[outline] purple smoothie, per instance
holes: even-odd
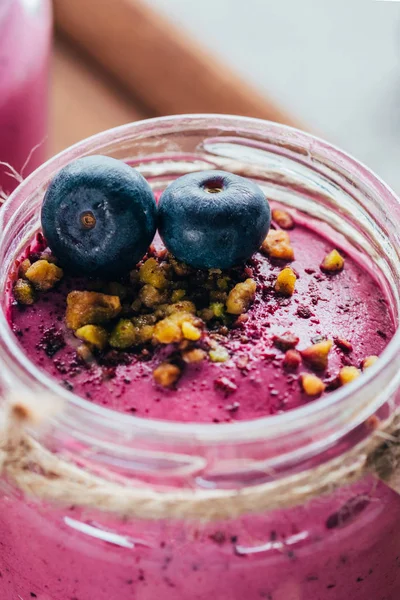
[[[152,373],[165,356],[174,351],[173,346],[151,349],[150,355],[121,353],[119,359],[107,352],[103,360],[86,365],[77,360],[76,350],[78,342],[65,325],[66,295],[74,289],[87,289],[87,281],[66,278],[59,287],[41,296],[33,306],[24,307],[14,303],[11,307],[11,322],[20,343],[33,362],[80,396],[107,407],[140,416],[187,422],[226,422],[250,419],[285,411],[302,405],[310,400],[300,387],[300,373],[313,371],[306,363],[296,370],[284,367],[285,352],[273,340],[288,331],[300,340],[296,347],[301,351],[320,339],[345,340],[352,344],[350,353],[335,343],[329,355],[328,368],[321,377],[333,389],[334,378],[344,365],[360,366],[364,358],[370,355],[379,355],[392,336],[393,325],[385,299],[375,280],[350,257],[346,257],[343,271],[333,275],[322,272],[319,264],[332,249],[332,244],[304,225],[297,225],[289,234],[296,259],[290,264],[298,275],[295,294],[289,298],[280,296],[274,292],[274,283],[283,266],[281,261],[272,261],[258,252],[247,265],[247,272],[257,283],[256,298],[242,323],[236,324],[222,342],[230,357],[225,363],[216,363],[206,360],[198,364],[187,365],[179,382],[173,389],[162,389],[154,383]]]
[[[297,508],[209,524],[190,521],[126,522],[76,508],[56,509],[10,495],[1,498],[1,512],[8,517],[0,522],[1,597],[46,600],[153,600],[160,597],[170,600],[203,600],[212,596],[221,600],[397,600],[400,596],[399,558],[400,552],[399,497],[383,484],[368,479]],[[223,364],[205,360],[198,365],[188,365],[174,389],[162,389],[154,381],[152,372],[169,348],[156,348],[146,357],[123,352],[124,358],[111,365],[98,360],[86,366],[76,358],[76,340],[64,325],[66,294],[73,289],[87,289],[87,282],[66,277],[58,287],[42,296],[31,308],[11,304],[9,318],[20,343],[32,361],[74,392],[90,400],[124,412],[169,420],[206,422],[251,419],[292,409],[313,400],[300,387],[300,372],[315,373],[306,363],[295,371],[284,368],[284,352],[276,346],[276,337],[288,331],[299,338],[298,349],[303,350],[324,337],[337,340],[329,355],[328,369],[319,374],[327,386],[325,393],[333,391],[338,370],[347,365],[360,366],[366,356],[380,354],[394,333],[394,326],[382,288],[368,271],[347,254],[343,271],[330,276],[319,269],[322,259],[335,246],[302,222],[289,232],[296,258],[292,265],[298,276],[294,295],[284,299],[275,293],[272,285],[283,266],[258,253],[245,268],[257,284],[257,295],[245,318],[231,329],[223,342],[231,357]],[[191,487],[199,484],[190,478],[181,484]],[[219,385],[221,379],[230,381],[234,387]],[[344,350],[343,339],[352,345]]]
[[[45,155],[48,102],[47,95],[48,89],[48,66],[50,47],[50,7],[48,2],[25,2],[5,0],[0,8],[0,161],[8,163],[19,173],[25,164],[24,177],[43,162]],[[6,174],[7,168],[0,165],[0,189],[7,193],[11,192],[17,185],[17,181]],[[33,150],[32,157],[28,159]],[[41,146],[34,150],[37,145]]]

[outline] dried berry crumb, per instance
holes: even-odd
[[[44,331],[43,335],[38,344],[37,343],[37,348],[43,350],[46,354],[50,358],[54,356],[58,351],[65,347],[66,343],[62,331],[58,330],[54,327],[50,327]]]

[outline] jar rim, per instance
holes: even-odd
[[[55,380],[35,366],[21,349],[9,326],[5,315],[0,310],[0,332],[14,358],[41,384],[64,399],[71,406],[94,425],[98,419],[110,429],[129,431],[133,429],[147,435],[163,439],[177,439],[194,440],[198,443],[216,444],[275,439],[281,431],[286,434],[310,427],[322,420],[330,419],[339,412],[351,414],[350,422],[345,423],[344,415],[338,418],[342,426],[342,435],[353,429],[379,408],[382,403],[379,394],[374,402],[362,403],[363,392],[373,384],[376,389],[376,379],[381,375],[390,371],[393,375],[395,371],[390,367],[400,355],[400,329],[396,328],[395,334],[380,356],[380,360],[349,386],[341,387],[322,398],[305,405],[280,414],[229,423],[208,423],[164,421],[122,413],[90,402],[59,386]],[[23,181],[2,207],[0,218],[0,228],[7,206],[14,200],[43,185],[43,179],[48,180],[60,167],[81,155],[106,146],[112,141],[122,141],[136,132],[140,136],[153,127],[169,130],[177,126],[181,128],[186,124],[200,123],[204,128],[213,125],[233,131],[248,128],[248,136],[253,132],[283,132],[289,140],[305,144],[309,148],[317,146],[334,155],[335,160],[356,170],[368,184],[378,189],[380,194],[387,194],[395,203],[400,203],[395,193],[367,167],[343,151],[319,138],[289,126],[254,118],[212,114],[193,114],[152,118],[120,126],[92,136],[68,148],[49,160]]]

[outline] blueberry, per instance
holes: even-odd
[[[199,269],[216,268],[226,269],[242,263],[258,250],[268,231],[270,224],[270,207],[261,188],[250,180],[237,175],[221,171],[206,171],[186,175],[175,180],[162,194],[159,203],[159,231],[166,247],[178,260]]]
[[[47,189],[42,205],[41,218],[43,232],[49,246],[62,265],[73,273],[103,277],[116,277],[133,268],[146,252],[155,234],[157,213],[156,203],[150,186],[140,173],[121,161],[105,156],[89,156],[75,160],[62,169],[54,178]]]

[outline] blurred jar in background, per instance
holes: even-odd
[[[47,127],[48,101],[48,73],[52,17],[50,0],[0,0],[0,161],[8,163],[20,174],[22,169],[24,176],[36,168],[45,159]],[[4,165],[0,165],[0,191],[7,193],[16,187],[17,181],[7,175],[8,170]]]

